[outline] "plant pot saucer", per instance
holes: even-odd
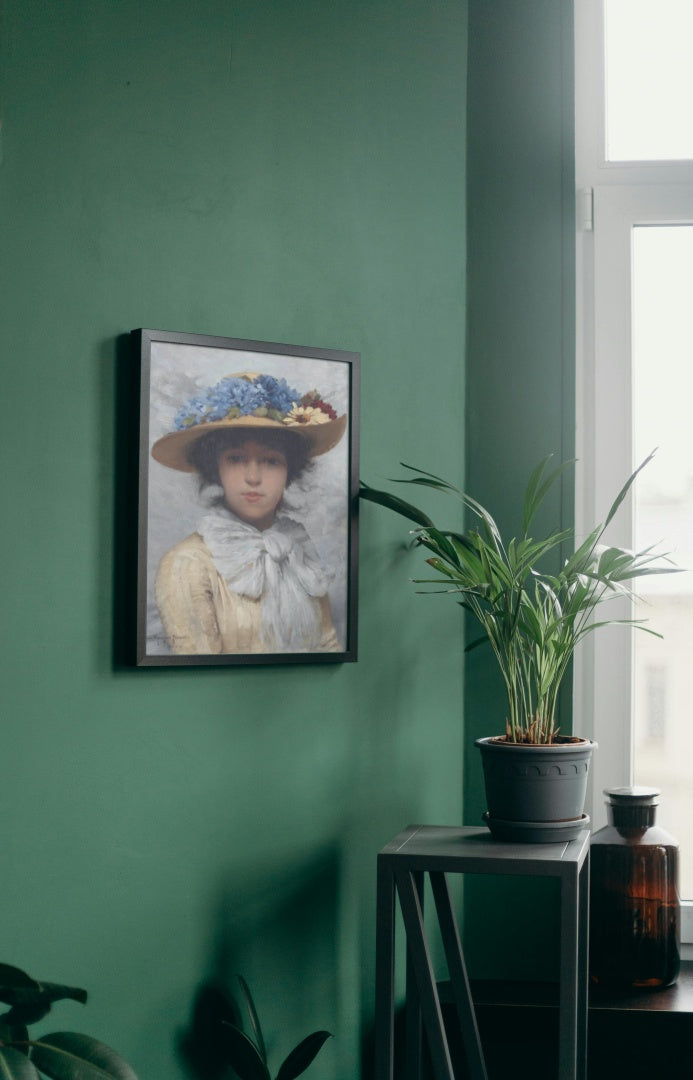
[[[494,839],[505,842],[538,843],[559,843],[574,839],[589,825],[590,819],[588,815],[583,813],[580,817],[561,821],[538,822],[508,821],[491,817],[487,810],[482,814],[482,819],[489,828]]]

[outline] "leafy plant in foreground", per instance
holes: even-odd
[[[240,1080],[271,1080],[266,1046],[256,1008],[247,982],[238,974],[238,1002],[227,988],[216,983],[205,983],[196,996],[191,1025],[181,1041],[181,1049],[193,1074],[203,1080],[221,1080],[228,1077],[229,1067]],[[316,1031],[301,1041],[288,1055],[279,1067],[275,1080],[293,1080],[308,1068],[330,1035],[328,1031]]]
[[[267,1062],[267,1052],[257,1012],[249,988],[241,976],[237,976],[244,1007],[252,1034],[252,1038],[244,1032],[240,1026],[228,1021],[224,1022],[225,1038],[229,1063],[241,1080],[271,1080]],[[297,1045],[283,1061],[274,1080],[293,1080],[305,1071],[314,1059],[326,1040],[331,1037],[329,1032],[320,1030],[310,1034]]]
[[[87,992],[81,989],[37,981],[18,968],[0,963],[0,1000],[11,1007],[0,1018],[0,1074],[4,1080],[39,1080],[41,1073],[53,1080],[137,1080],[134,1071],[116,1052],[104,1044],[86,1035],[73,1032],[57,1032],[34,1039],[29,1038],[28,1026],[44,1018],[55,1001],[69,998],[86,1004]]]
[[[426,561],[439,577],[432,579],[415,579],[418,584],[441,585],[479,622],[484,635],[466,646],[466,652],[487,640],[493,649],[504,683],[507,697],[506,740],[515,743],[549,744],[558,736],[556,714],[559,691],[578,642],[597,628],[617,622],[654,632],[635,619],[594,619],[595,611],[604,601],[620,596],[632,597],[632,581],[649,575],[678,572],[678,568],[653,564],[660,557],[649,548],[637,553],[602,542],[604,534],[641,470],[651,461],[651,453],[628,478],[602,523],[596,526],[555,574],[543,569],[544,561],[573,535],[570,530],[554,530],[541,540],[530,536],[530,527],[548,491],[571,461],[549,470],[550,457],[543,460],[531,473],[524,496],[522,527],[518,536],[504,542],[494,518],[479,502],[444,479],[412,466],[402,465],[416,475],[396,481],[430,488],[456,496],[478,520],[478,527],[462,532],[441,529],[421,510],[397,496],[361,484],[360,497],[392,509],[418,526],[413,532],[415,542],[431,553]]]

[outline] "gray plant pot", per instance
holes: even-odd
[[[584,810],[589,766],[592,754],[598,744],[592,740],[561,737],[551,745],[532,745],[508,743],[499,737],[487,737],[474,741],[481,752],[487,803],[487,811],[484,818],[494,837],[501,840],[536,843],[557,842],[574,838],[590,822]]]

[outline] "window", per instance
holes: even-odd
[[[668,677],[667,666],[661,663],[643,662],[633,664],[636,670],[636,681],[640,677],[642,684],[636,685],[634,722],[636,744],[642,751],[635,756],[638,762],[651,760],[655,753],[666,745],[668,703],[667,699]],[[642,783],[646,786],[646,777],[642,776]]]
[[[653,543],[671,551],[677,565],[693,567],[693,319],[690,300],[693,290],[693,70],[684,45],[693,30],[693,4],[688,0],[576,0],[576,165],[578,202],[577,483],[576,526],[578,538],[606,512],[614,495],[634,467],[656,446],[655,458],[639,478],[631,503],[623,507],[610,534],[614,542],[640,547]],[[575,716],[582,731],[591,719],[599,748],[594,757],[591,815],[595,828],[605,823],[602,788],[635,782],[662,788],[661,824],[679,837],[682,847],[682,893],[691,901],[684,912],[684,940],[693,942],[693,775],[684,771],[682,749],[693,740],[690,708],[693,680],[693,573],[688,572],[649,581],[635,614],[665,638],[611,627],[596,634],[576,662]],[[625,604],[618,613],[627,618],[632,614]]]
[[[693,35],[693,6],[689,0],[607,0],[604,6],[605,140],[605,158],[609,161],[661,161],[693,158],[693,129],[690,118],[693,101],[693,67],[690,62],[690,42]]]

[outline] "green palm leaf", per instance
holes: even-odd
[[[434,524],[429,517],[412,505],[394,495],[371,488],[362,482],[360,488],[360,497],[387,507],[422,526],[431,526]]]
[[[134,1070],[114,1050],[102,1043],[88,1036],[71,1032],[58,1032],[47,1035],[32,1043],[30,1055],[32,1061],[39,1071],[55,1080],[117,1080],[137,1080]]]
[[[613,519],[618,510],[632,487],[638,475],[654,457],[655,451],[652,451],[640,464],[634,471],[623,486],[613,503],[604,522],[602,529],[602,533]]]

